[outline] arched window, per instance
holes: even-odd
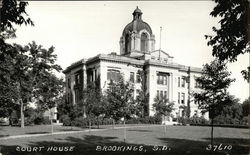
[[[148,37],[147,39],[147,34],[146,33],[142,33],[141,36],[141,51],[147,51],[148,50],[147,43]]]
[[[129,40],[129,34],[126,34],[125,39],[125,53],[128,53],[129,51],[130,46],[129,43],[130,45]]]

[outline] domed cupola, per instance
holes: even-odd
[[[126,25],[122,33],[122,35],[120,39],[120,51],[121,55],[138,56],[143,55],[141,54],[149,53],[154,50],[155,42],[155,38],[152,32],[151,26],[142,20],[142,11],[137,7],[132,14],[133,16],[133,21]]]
[[[137,5],[137,7],[134,11],[133,14],[133,18],[134,16],[133,20],[140,19],[141,19],[142,12],[141,11],[138,7]]]

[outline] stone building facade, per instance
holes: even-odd
[[[166,98],[175,103],[174,107],[175,109],[172,113],[172,117],[183,116],[185,111],[179,107],[189,105],[191,111],[190,116],[197,115],[201,115],[200,111],[190,95],[191,92],[195,91],[199,91],[195,78],[201,75],[201,68],[182,65],[174,62],[173,57],[163,50],[155,50],[155,37],[150,26],[142,20],[142,11],[137,7],[133,13],[133,20],[128,24],[125,27],[120,38],[120,55],[115,53],[107,54],[100,54],[94,57],[78,61],[67,67],[64,71],[66,78],[66,92],[68,101],[73,104],[76,104],[80,102],[82,97],[82,91],[88,83],[98,81],[102,90],[106,90],[110,80],[116,80],[118,74],[122,74],[125,80],[134,83],[134,96],[138,95],[138,91],[141,87],[140,71],[145,74],[145,79],[146,91],[149,95],[148,111],[150,116],[154,115],[155,111],[153,107],[154,99],[157,95],[163,98]]]

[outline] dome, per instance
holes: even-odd
[[[142,14],[142,12],[138,7],[137,5],[137,8],[134,10],[133,15],[137,13]]]
[[[124,36],[128,33],[133,31],[134,30],[138,32],[144,29],[151,35],[152,34],[152,30],[150,26],[148,25],[150,24],[148,24],[141,19],[142,12],[141,11],[138,7],[134,10],[133,15],[133,21],[126,25],[123,31],[122,35]]]

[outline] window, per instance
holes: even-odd
[[[160,99],[163,99],[163,91],[160,91]]]
[[[157,76],[157,84],[163,85],[167,85],[167,76],[169,76],[165,73],[158,73]]]
[[[164,91],[164,99],[167,100],[168,99],[167,92],[168,91]]]
[[[180,77],[178,77],[178,87],[180,87]]]
[[[71,86],[71,83],[70,85],[71,81],[69,77],[68,79],[68,88],[72,87]]]
[[[168,96],[167,91],[159,90],[157,90],[157,97],[161,100],[167,100],[168,98]]]
[[[138,83],[142,82],[141,81],[140,73],[137,73],[136,76],[136,82]]]
[[[128,38],[130,38],[128,33],[127,35],[126,33],[125,40],[125,54],[129,53],[130,49],[130,39]]]
[[[196,81],[197,78],[195,76],[195,86],[193,87],[197,88],[201,88],[201,84]]]
[[[180,104],[180,92],[178,92],[178,104]]]
[[[130,82],[134,83],[134,72],[130,72]]]
[[[185,93],[181,93],[181,104],[185,104]]]
[[[110,80],[115,81],[119,81],[120,71],[119,70],[109,69],[107,73],[107,79]]]
[[[142,33],[141,36],[141,51],[147,51],[147,34],[146,33]]]
[[[181,81],[181,87],[183,87],[184,89],[185,85],[185,81],[186,77],[184,76],[182,76]]]
[[[138,98],[140,94],[140,89],[136,89],[136,98]]]
[[[80,74],[76,74],[75,77],[75,84],[78,85],[80,84]]]

